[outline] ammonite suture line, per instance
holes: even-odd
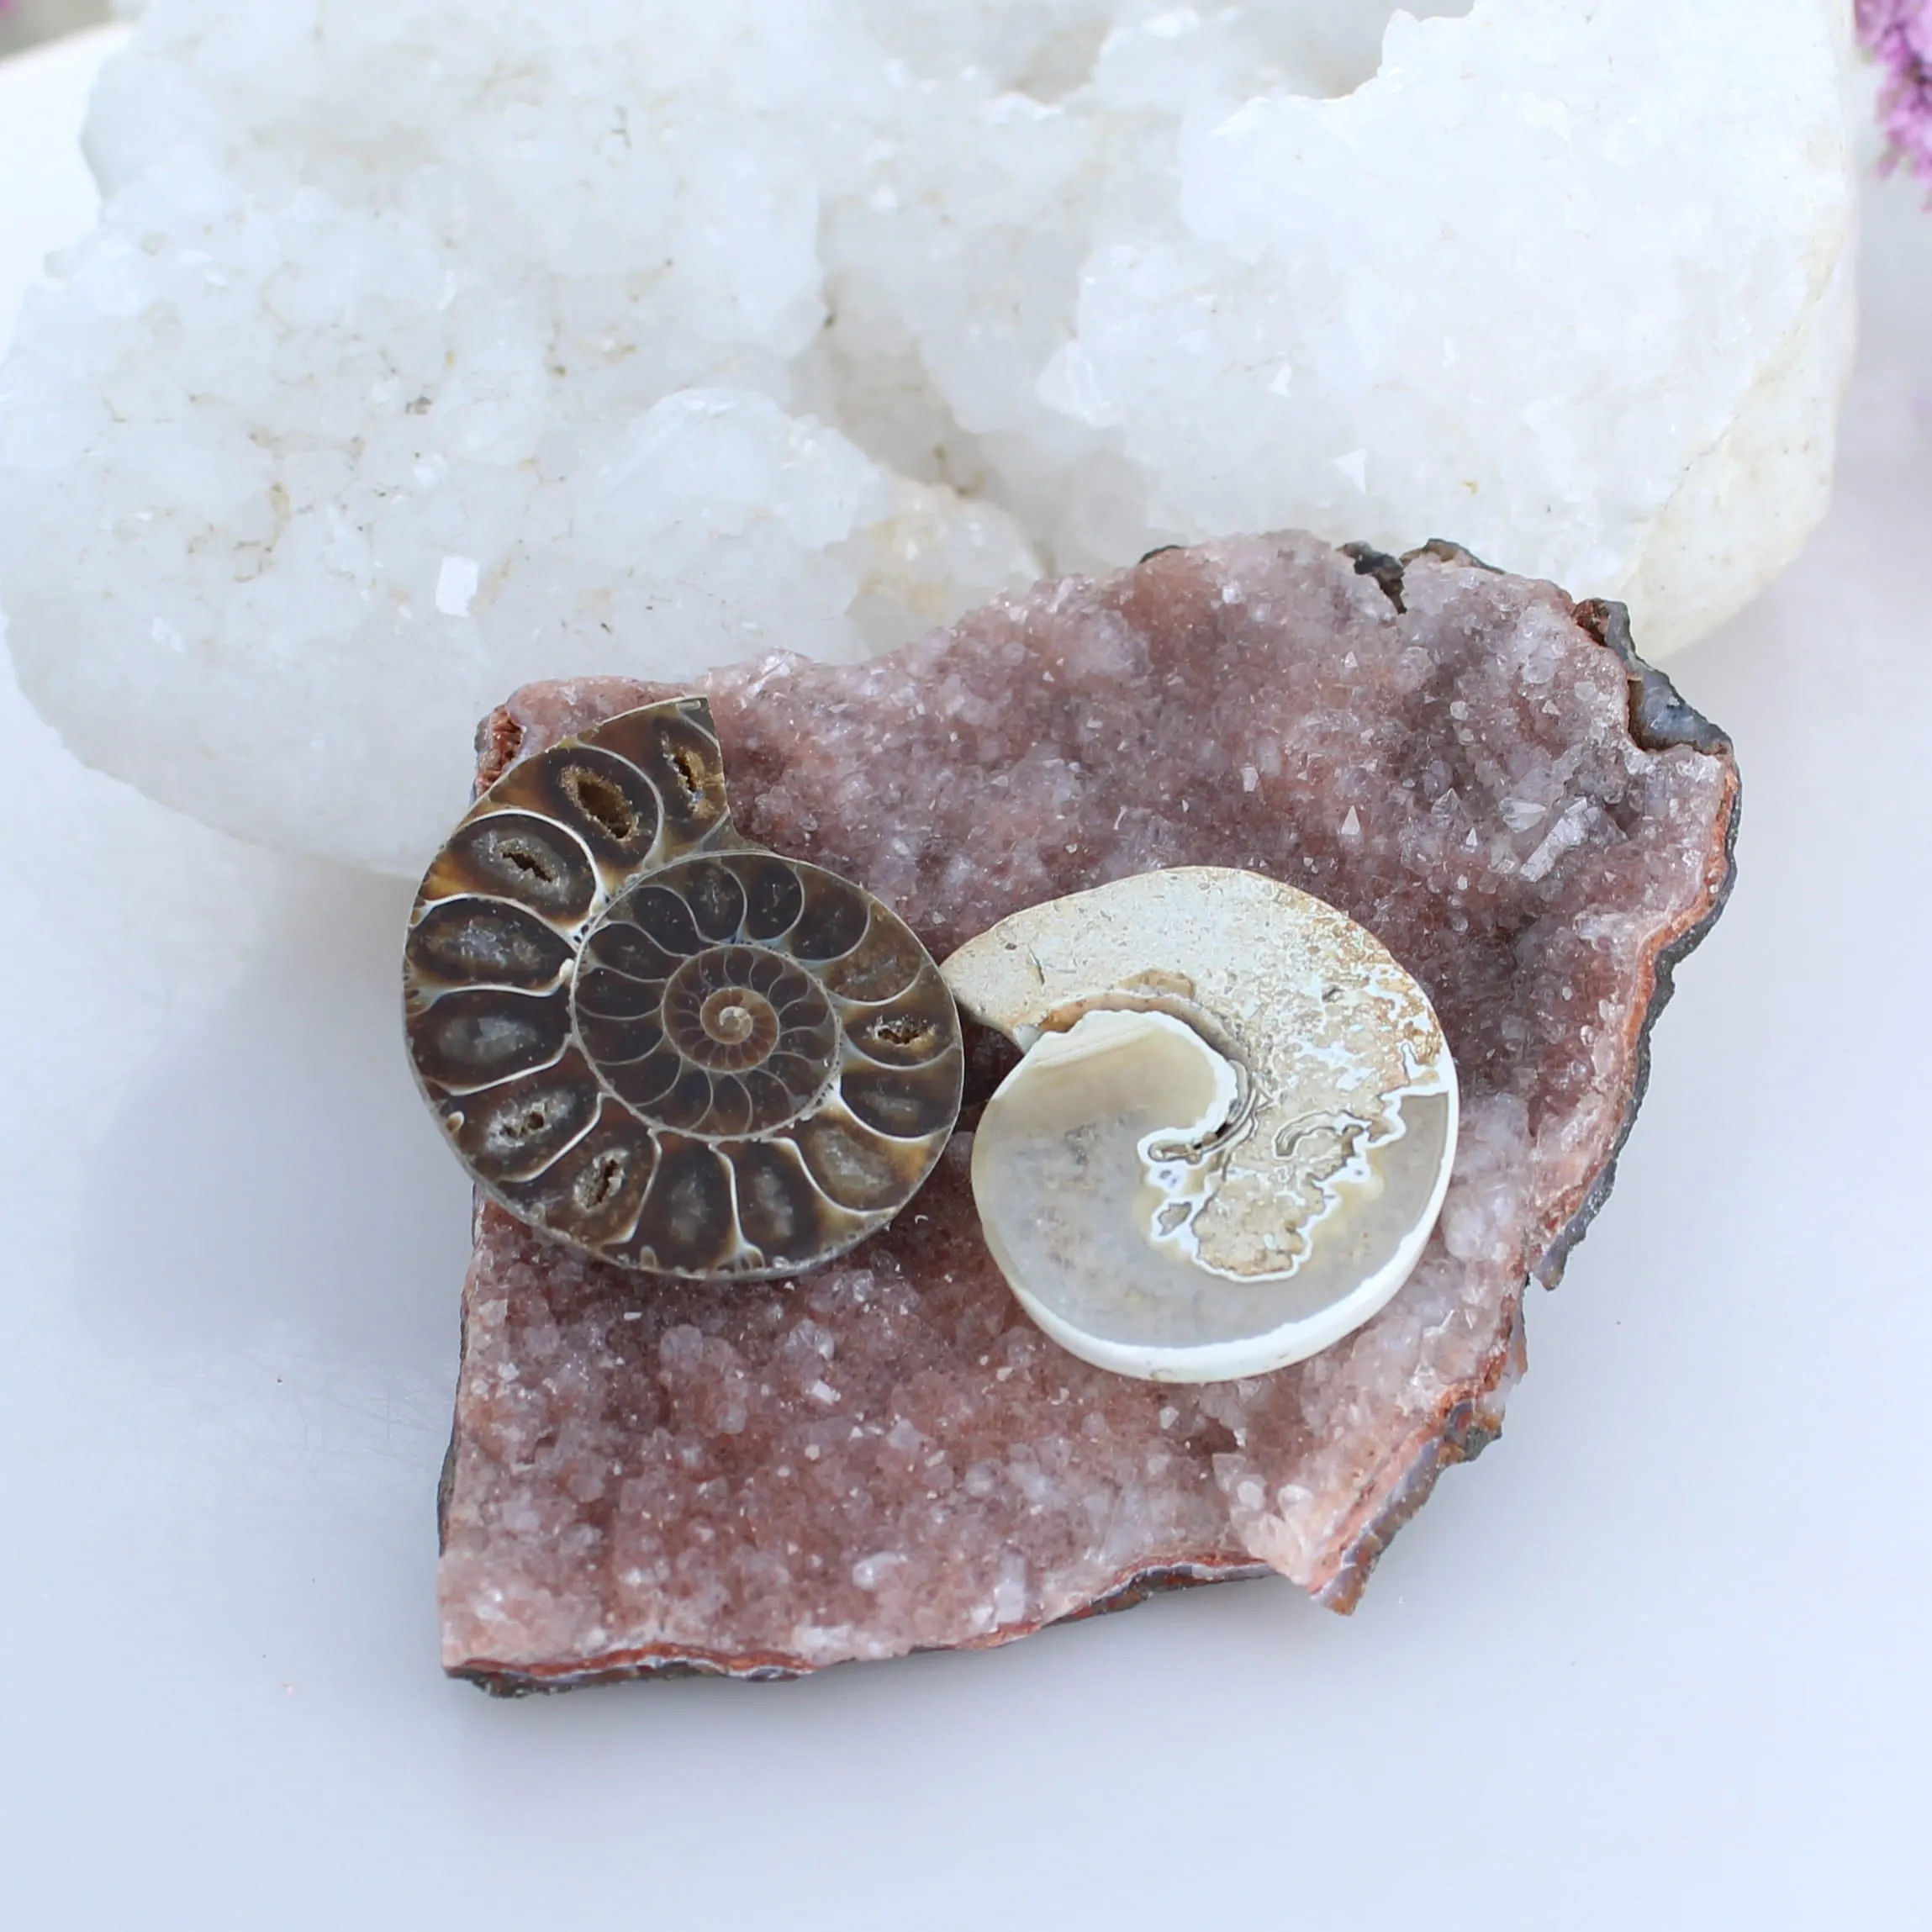
[[[404,963],[405,1024],[418,1080],[457,1153],[483,1190],[515,1215],[601,1259],[684,1276],[756,1278],[792,1273],[835,1256],[886,1223],[919,1188],[944,1147],[959,1111],[963,1057],[955,1006],[929,954],[901,919],[871,895],[823,868],[753,846],[731,824],[719,744],[706,700],[692,696],[632,710],[514,765],[475,803],[430,867],[412,914]]]

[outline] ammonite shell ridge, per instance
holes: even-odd
[[[835,1256],[886,1223],[920,1187],[947,1143],[959,1108],[963,1058],[955,1005],[930,955],[904,921],[872,895],[819,866],[772,853],[741,837],[730,819],[721,751],[706,700],[692,696],[635,710],[515,764],[474,804],[430,867],[411,916],[404,963],[405,1027],[419,1084],[477,1185],[520,1218],[599,1258],[640,1270],[702,1278],[791,1274]]]

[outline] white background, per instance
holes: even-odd
[[[790,1686],[677,1682],[502,1704],[437,1672],[432,1500],[452,1385],[467,1190],[410,1089],[399,1045],[394,978],[406,889],[232,844],[77,766],[5,684],[0,713],[0,1919],[33,1932],[425,1928],[1070,1928],[1238,1921],[1292,1932],[1625,1932],[1929,1924],[1932,1557],[1924,1473],[1932,1343],[1928,1016],[1932,782],[1932,216],[1898,182],[1870,198],[1867,328],[1835,513],[1797,567],[1756,608],[1671,667],[1687,695],[1736,736],[1746,780],[1740,886],[1657,1031],[1655,1085],[1614,1196],[1556,1293],[1530,1306],[1530,1367],[1497,1448],[1446,1481],[1344,1621],[1272,1581],[1199,1592],[991,1653],[849,1668]],[[97,45],[70,43],[0,66],[0,337],[38,255],[90,219],[72,135]]]

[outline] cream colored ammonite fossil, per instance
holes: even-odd
[[[963,946],[942,969],[962,1009],[1027,1049],[987,1105],[972,1148],[971,1182],[990,1249],[1017,1296],[1048,1333],[1082,1359],[1122,1375],[1201,1382],[1261,1373],[1316,1354],[1367,1320],[1391,1298],[1413,1269],[1443,1204],[1456,1142],[1457,1081],[1442,1030],[1423,991],[1368,931],[1325,902],[1250,872],[1186,867],[1136,876],[1014,914]]]
[[[635,710],[517,763],[478,799],[430,867],[411,916],[404,969],[406,1031],[419,1082],[455,1149],[488,1196],[544,1232],[610,1262],[682,1276],[757,1278],[794,1272],[833,1257],[886,1223],[921,1186],[946,1143],[960,1106],[963,1058],[956,1008],[933,961],[903,920],[863,890],[821,868],[757,847],[734,829],[709,704],[692,696]]]

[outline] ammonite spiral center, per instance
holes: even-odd
[[[585,941],[573,995],[578,1029],[590,1062],[615,1093],[648,1122],[695,1136],[721,1139],[771,1131],[816,1105],[837,1070],[839,1024],[824,990],[800,964],[767,946],[742,942],[708,944],[689,918],[688,893],[701,894],[719,863],[705,859],[672,868],[615,906]]]
[[[768,1019],[775,1027],[775,1017],[763,1001],[750,1006],[752,995],[734,990],[713,994],[700,1008],[699,1020],[709,1037],[720,1043],[735,1046],[748,1039]]]
[[[765,1064],[788,1033],[830,1025],[831,1014],[823,995],[804,973],[774,953],[746,945],[712,948],[681,965],[665,985],[662,1010],[666,1035],[679,1053],[692,1063],[720,1071],[741,1072]]]

